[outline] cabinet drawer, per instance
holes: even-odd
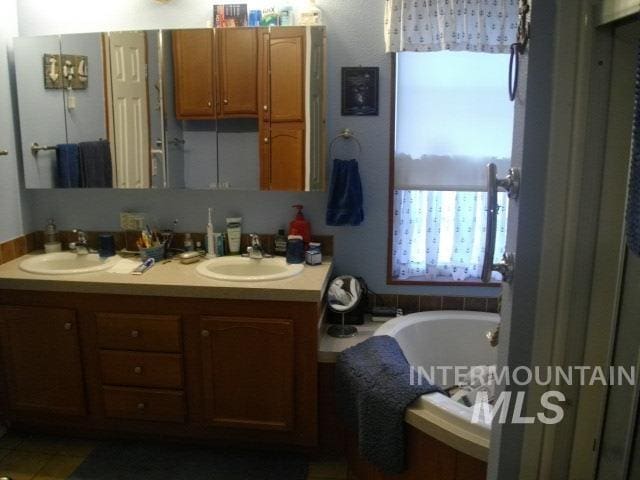
[[[96,315],[98,342],[99,348],[108,349],[178,353],[182,351],[181,330],[180,318],[176,316],[100,313]]]
[[[102,379],[102,384],[179,389],[183,387],[182,361],[182,355],[178,354],[132,352],[113,351],[100,351]]]
[[[116,387],[103,387],[105,415],[110,418],[121,418],[143,420],[185,423],[185,405],[183,392],[173,391]]]

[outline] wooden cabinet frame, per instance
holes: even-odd
[[[229,443],[271,443],[304,446],[315,446],[317,442],[317,365],[318,323],[322,313],[321,302],[250,301],[194,298],[180,298],[0,290],[0,305],[23,306],[51,309],[62,308],[74,311],[78,322],[87,409],[86,415],[78,417],[17,411],[6,403],[7,393],[11,389],[4,374],[2,382],[3,419],[16,425],[42,429],[60,429],[87,431],[116,431],[137,434],[160,434],[167,437],[219,440]],[[179,317],[184,367],[184,388],[185,412],[159,411],[161,415],[174,416],[166,421],[147,421],[135,418],[112,418],[106,415],[100,360],[100,348],[97,329],[97,318],[106,314]],[[264,326],[278,332],[291,332],[291,352],[281,359],[279,365],[290,363],[292,386],[291,411],[290,417],[284,416],[284,421],[260,424],[260,418],[268,418],[269,413],[257,415],[257,421],[244,424],[220,421],[210,415],[211,388],[203,380],[211,367],[205,359],[203,351],[202,321],[211,318],[231,324],[243,324],[255,329]],[[5,373],[10,366],[3,363]]]

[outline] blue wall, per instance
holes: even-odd
[[[363,147],[360,165],[365,197],[365,222],[359,227],[329,227],[324,224],[324,211],[327,195],[322,193],[312,193],[184,191],[76,191],[28,190],[27,194],[33,218],[29,227],[40,230],[48,217],[54,216],[60,228],[119,229],[118,212],[125,209],[144,211],[161,223],[179,218],[181,231],[204,231],[207,206],[216,207],[216,228],[222,228],[225,215],[243,215],[245,230],[274,233],[293,217],[293,203],[302,203],[315,233],[335,235],[335,259],[338,272],[357,274],[365,278],[373,290],[383,293],[471,295],[496,295],[498,289],[470,287],[411,287],[386,285],[387,215],[389,153],[391,56],[384,54],[383,23],[384,0],[318,0],[317,4],[322,9],[328,34],[328,98],[327,129],[329,140],[346,126],[355,132]],[[33,35],[61,33],[82,28],[86,31],[146,28],[204,27],[211,16],[211,1],[185,0],[162,5],[150,2],[111,1],[105,14],[97,15],[86,5],[94,2],[74,0],[58,0],[55,9],[35,0],[21,0],[18,7],[20,35]],[[360,65],[380,67],[380,115],[367,117],[341,117],[340,112],[340,67]],[[70,12],[87,16],[88,21],[73,21],[67,17]]]
[[[16,122],[12,113],[14,109],[12,103],[8,55],[12,52],[6,48],[11,45],[11,38],[17,34],[16,0],[7,0],[3,5],[0,17],[0,150],[9,150],[9,156],[0,156],[0,242],[12,239],[24,233],[23,222],[28,213],[24,207],[21,188],[21,171],[16,150],[15,131]]]

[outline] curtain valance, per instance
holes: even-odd
[[[438,51],[442,50],[467,51],[490,53],[508,53],[511,44],[516,42],[518,19],[518,0],[386,0],[384,27],[387,52],[416,51]]]

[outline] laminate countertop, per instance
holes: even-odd
[[[197,263],[185,265],[176,260],[167,263],[159,262],[142,275],[115,273],[105,270],[91,273],[56,275],[44,275],[25,272],[19,268],[20,262],[39,253],[30,253],[0,266],[0,289],[85,293],[96,293],[122,295],[136,295],[247,300],[318,302],[322,300],[333,269],[333,264],[331,258],[325,258],[322,264],[313,266],[305,265],[303,271],[298,275],[281,280],[254,282],[221,281],[201,276],[196,271]]]

